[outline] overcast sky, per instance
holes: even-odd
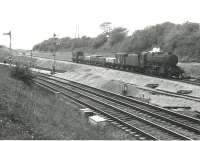
[[[153,25],[169,21],[175,23],[183,23],[187,21],[200,23],[200,0],[0,0],[0,44],[8,46],[9,44],[9,37],[1,34],[10,30],[11,30],[13,35],[12,42],[12,48],[31,49],[36,44],[53,36],[54,31],[60,38],[68,36],[75,37],[76,25],[79,25],[80,36],[86,35],[92,37],[96,36],[102,32],[98,25],[106,21],[111,22],[114,27],[122,26],[127,28],[131,34],[135,30],[144,28],[147,26]]]

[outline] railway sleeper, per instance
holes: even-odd
[[[115,125],[121,124],[115,121],[110,122]]]
[[[145,137],[141,137],[143,136],[135,131],[132,130],[134,129],[129,129],[128,127],[124,127],[124,125],[118,124],[117,127],[118,127],[126,132],[128,132],[128,134],[130,134],[134,136],[135,137],[140,137],[144,139],[147,139]]]
[[[123,128],[125,126],[121,124],[116,125],[121,128]]]
[[[126,117],[128,118],[119,118],[122,120],[128,122],[126,121],[130,121],[134,119],[130,117]]]
[[[134,132],[130,129],[128,128],[127,128],[123,130],[125,130],[125,132],[132,133]]]
[[[113,115],[116,117],[122,120],[125,119],[131,118],[123,115]]]

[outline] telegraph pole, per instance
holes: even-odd
[[[53,56],[53,60],[54,60],[53,64],[52,68],[53,66],[52,70],[52,74],[55,74],[55,52],[56,48],[55,50],[56,44],[55,40],[56,42],[56,34],[54,32],[53,36],[54,42],[52,43],[54,43]]]
[[[76,24],[75,35],[75,40],[77,36],[77,26]]]
[[[30,53],[31,53],[31,62],[30,67],[32,67],[32,60],[33,56],[32,49]]]
[[[76,25],[75,35],[75,39],[78,38],[79,40],[79,24]]]
[[[78,31],[78,40],[79,38],[79,24],[77,25]]]
[[[12,55],[11,42],[11,31],[7,32],[9,33],[3,33],[3,35],[9,35],[10,42],[9,45],[9,49],[10,51],[9,50],[10,54],[9,58],[10,68],[11,66],[12,59]]]

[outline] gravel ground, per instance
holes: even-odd
[[[200,87],[192,85],[179,82],[150,77],[132,73],[119,71],[110,69],[80,64],[77,64],[69,62],[61,61],[57,61],[55,66],[59,69],[62,68],[67,72],[63,73],[60,73],[56,74],[56,76],[80,82],[85,84],[104,89],[118,93],[121,93],[121,90],[122,84],[126,83],[135,84],[141,86],[145,86],[146,84],[155,83],[160,85],[155,89],[167,90],[166,91],[176,92],[179,90],[192,90],[192,93],[188,94],[193,96],[200,97]],[[133,96],[149,99],[153,103],[157,105],[166,106],[191,106],[192,110],[196,110],[200,111],[200,103],[189,100],[186,100],[179,98],[161,95],[154,95],[134,88],[134,86],[128,85],[128,95]],[[41,67],[45,66],[50,66],[54,62],[53,61],[39,58],[36,63],[40,64],[42,66]]]
[[[178,65],[184,69],[186,73],[194,77],[200,77],[200,63],[178,63]]]

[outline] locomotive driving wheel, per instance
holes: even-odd
[[[158,70],[158,75],[164,77],[168,76],[167,72],[166,71],[165,66],[161,66]]]

